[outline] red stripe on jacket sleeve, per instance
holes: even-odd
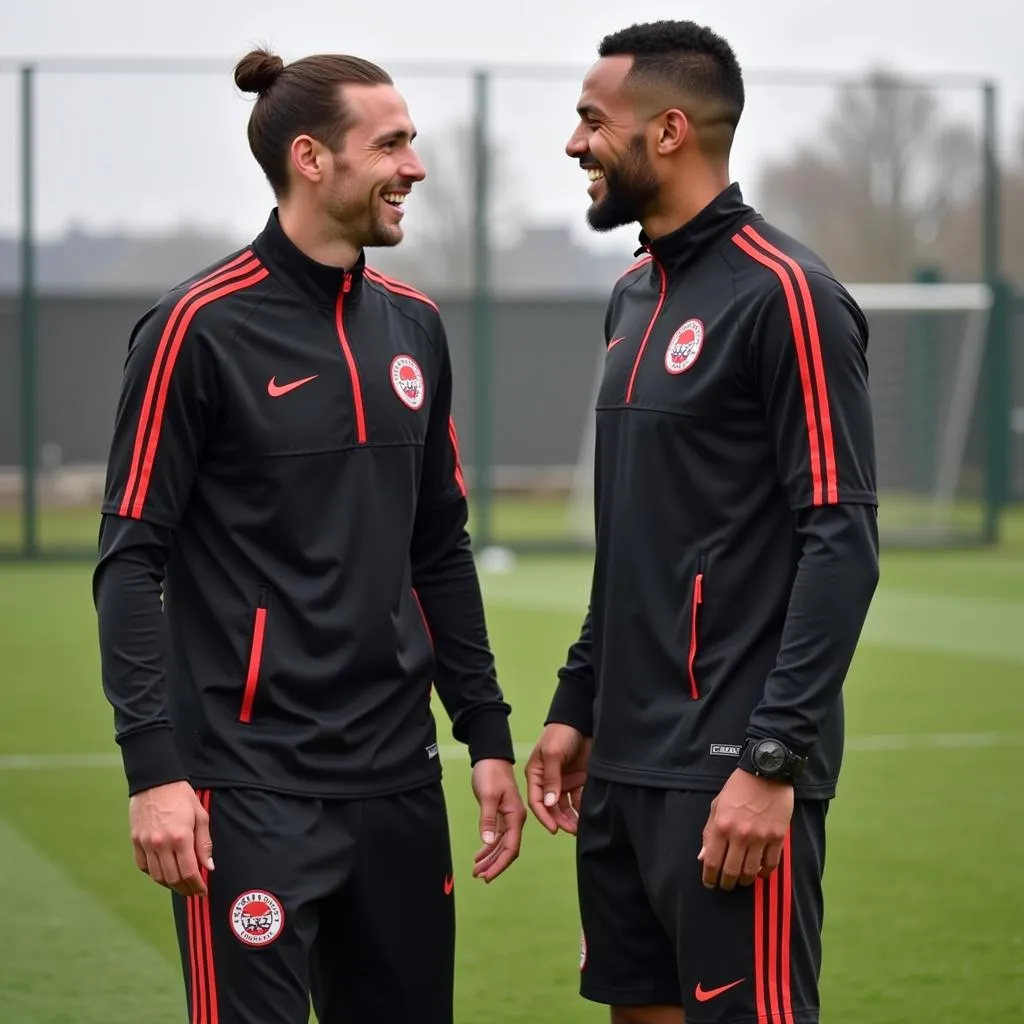
[[[791,279],[784,265],[755,247],[747,238],[738,233],[733,238],[733,242],[750,257],[775,273],[782,285],[793,333],[802,391],[808,440],[810,466],[812,485],[812,501],[815,506],[823,505],[823,483],[814,391],[806,347],[805,334],[800,314],[798,299]]]
[[[817,317],[806,274],[798,262],[770,243],[748,225],[743,231],[765,251],[781,260],[790,270],[797,284],[806,318],[811,360],[813,366],[821,424],[822,440],[824,454],[827,497],[828,503],[838,503],[838,486],[836,462],[828,395]]]
[[[244,290],[267,277],[268,271],[254,260],[228,275],[211,280],[206,287],[214,289],[205,291],[199,286],[187,295],[175,310],[181,314],[170,319],[161,340],[161,347],[174,327],[166,362],[161,367],[159,357],[155,360],[147,391],[147,396],[151,389],[156,391],[156,402],[147,444],[141,462],[141,467],[137,467],[138,449],[133,457],[133,468],[138,468],[138,485],[133,499],[128,486],[121,506],[121,514],[141,518],[151,480],[163,424],[167,398],[175,364],[188,329],[196,313],[203,307],[228,295]],[[140,419],[137,447],[146,435],[145,420]],[[231,280],[238,272],[253,271],[244,277]],[[222,281],[221,287],[213,287]]]

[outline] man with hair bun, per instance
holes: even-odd
[[[311,1000],[321,1024],[452,1024],[455,880],[431,693],[435,691],[471,761],[481,840],[471,874],[490,883],[518,857],[525,812],[514,777],[509,708],[497,681],[467,526],[467,495],[452,415],[452,372],[445,330],[437,307],[426,295],[369,267],[365,249],[400,244],[404,203],[426,174],[412,146],[416,132],[403,99],[385,70],[357,56],[316,55],[288,64],[262,48],[242,57],[234,70],[238,89],[258,95],[248,122],[249,145],[277,200],[253,242],[172,288],[132,329],[110,449],[94,582],[104,692],[111,705],[128,787],[135,866],[171,891],[191,1024],[306,1024]]]

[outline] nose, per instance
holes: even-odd
[[[582,130],[582,126],[578,126],[569,139],[565,147],[566,154],[572,159],[580,159],[588,150],[588,145],[584,137]]]
[[[416,181],[421,181],[425,179],[426,175],[426,170],[415,151],[410,148],[408,152],[408,157],[402,168],[402,174],[411,180]]]

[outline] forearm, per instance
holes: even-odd
[[[579,638],[569,649],[565,665],[559,670],[557,686],[544,724],[558,723],[573,726],[587,737],[593,734],[593,709],[596,693],[596,687],[593,665],[591,629],[591,613],[588,608]]]
[[[167,532],[144,522],[105,517],[101,529],[99,560],[93,576],[93,594],[97,614],[103,691],[114,712],[115,738],[120,747],[130,794],[186,777],[176,750],[171,724],[167,711],[163,649],[163,615],[161,601],[161,581],[169,543]]]
[[[435,663],[435,687],[451,720],[454,739],[467,745],[472,764],[489,757],[515,761],[509,721],[510,708],[499,687],[493,655],[488,639],[483,601],[466,525],[466,507],[464,499],[420,515],[412,549],[413,585],[434,647]]]
[[[766,681],[764,697],[749,719],[748,737],[774,737],[804,755],[815,745],[824,719],[840,695],[878,580],[878,540],[876,510],[870,505],[845,504],[804,510],[797,515],[804,548],[795,578],[776,665]]]

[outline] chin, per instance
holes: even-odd
[[[608,232],[635,222],[637,218],[627,211],[617,207],[606,198],[594,203],[589,207],[586,216],[587,222],[590,228],[599,233]]]
[[[370,238],[366,243],[366,247],[378,248],[379,247],[394,247],[400,244],[404,238],[404,231],[400,226],[394,225],[390,225],[386,227],[380,225],[372,234]]]

